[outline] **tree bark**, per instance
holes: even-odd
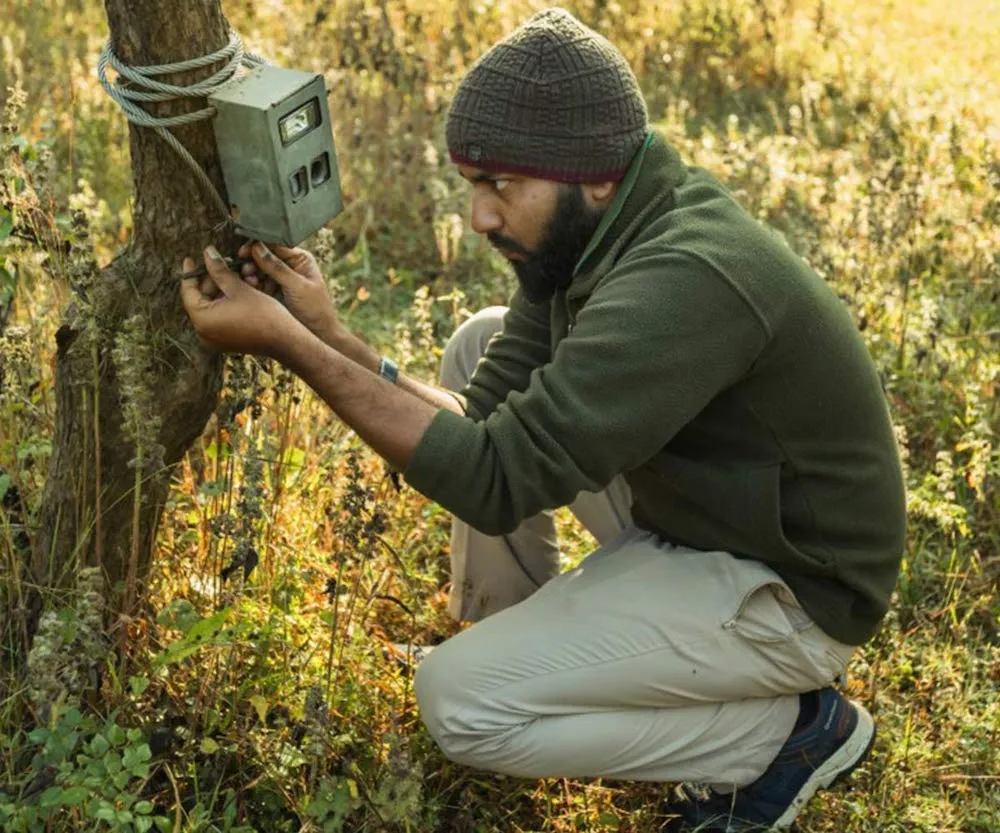
[[[122,591],[124,583],[141,589],[148,574],[156,532],[169,486],[171,469],[202,431],[216,404],[221,380],[221,360],[202,350],[179,303],[177,272],[184,256],[195,255],[211,242],[224,252],[233,252],[235,242],[215,206],[184,161],[151,129],[129,125],[134,191],[134,233],[126,247],[96,278],[90,291],[72,303],[57,334],[56,389],[56,424],[50,465],[29,572],[41,589],[63,587],[78,565],[99,564],[107,580],[109,609],[121,611],[133,595]],[[135,66],[171,63],[215,52],[228,42],[228,25],[217,0],[105,0],[113,50],[125,63]],[[114,351],[115,339],[137,314],[148,332],[153,368],[144,374],[161,423],[156,435],[142,439],[146,451],[161,445],[161,463],[135,470],[136,449],[122,407],[123,358]],[[208,120],[172,130],[225,195],[211,124]],[[171,115],[205,107],[204,99],[145,105],[153,115]],[[219,65],[162,79],[169,83],[190,84],[219,70]],[[42,603],[37,593],[27,612],[25,634],[29,641]]]

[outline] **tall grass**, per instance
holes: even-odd
[[[989,0],[889,5],[842,0],[689,0],[670,5],[596,0],[567,5],[621,47],[637,71],[655,120],[688,159],[717,173],[759,219],[777,228],[849,305],[880,370],[906,464],[910,517],[908,554],[889,618],[851,665],[850,690],[875,712],[881,730],[876,749],[848,792],[821,797],[800,824],[807,831],[995,831],[1000,829],[1000,604],[1000,498],[997,441],[1000,362],[1000,29]],[[301,384],[263,362],[232,361],[218,416],[175,473],[148,596],[130,626],[122,662],[110,661],[90,574],[81,575],[75,595],[53,599],[29,677],[0,676],[0,827],[12,830],[226,830],[655,831],[664,825],[658,786],[551,780],[524,782],[473,772],[443,760],[419,725],[409,680],[387,643],[438,640],[455,632],[444,611],[448,518],[409,489],[398,491],[382,466]],[[468,190],[447,162],[442,123],[455,84],[474,57],[539,5],[412,0],[227,3],[229,18],[253,48],[288,66],[322,71],[327,77],[346,202],[345,213],[312,241],[346,323],[430,379],[447,336],[472,309],[504,300],[512,285],[503,265],[463,224]],[[16,610],[24,593],[22,570],[51,444],[54,336],[70,285],[107,261],[131,230],[125,122],[98,90],[92,68],[106,29],[97,0],[17,1],[0,24],[0,84],[24,90],[25,102],[7,92],[0,179],[0,576],[0,603]],[[568,560],[586,552],[589,537],[563,515]]]

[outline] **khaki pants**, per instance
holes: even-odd
[[[542,513],[508,536],[488,537],[455,520],[452,539],[453,590],[449,608],[456,618],[478,623],[435,649],[418,667],[415,686],[421,714],[430,732],[449,758],[475,767],[525,777],[608,777],[662,781],[701,781],[722,789],[746,785],[760,776],[790,734],[798,713],[798,693],[826,686],[843,673],[854,648],[833,640],[811,621],[777,574],[760,562],[675,546],[630,525],[627,485],[617,480],[603,494],[581,495],[571,507],[602,545],[577,568],[559,575],[559,549],[550,512]],[[499,329],[504,308],[493,307],[463,323],[447,346],[442,363],[442,383],[455,390],[464,386],[490,337]]]

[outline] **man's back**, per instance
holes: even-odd
[[[752,219],[708,173],[694,168],[675,191],[673,206],[639,232],[618,264],[620,269],[632,259],[649,262],[656,252],[685,253],[703,266],[703,281],[725,283],[743,302],[740,322],[719,320],[718,327],[735,332],[753,320],[763,334],[764,344],[740,378],[721,391],[650,460],[627,474],[637,502],[632,510],[638,523],[681,543],[701,549],[720,549],[766,562],[783,577],[818,624],[841,641],[857,645],[869,637],[885,611],[897,574],[905,537],[905,505],[902,478],[887,409],[874,365],[848,312],[821,279],[775,235]],[[671,349],[684,346],[671,338]]]

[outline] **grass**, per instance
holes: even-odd
[[[847,790],[823,795],[799,823],[806,833],[992,833],[1000,828],[1000,510],[997,385],[1000,378],[1000,26],[988,0],[896,4],[835,0],[693,0],[664,10],[642,1],[569,4],[621,46],[639,74],[653,116],[687,158],[718,173],[760,219],[778,228],[850,306],[881,372],[906,463],[911,524],[906,560],[887,623],[851,664],[849,690],[876,714],[880,732],[874,753]],[[472,771],[443,760],[419,724],[408,676],[384,653],[387,641],[437,640],[455,632],[444,610],[448,517],[411,490],[397,492],[381,464],[302,386],[273,367],[235,363],[220,413],[175,473],[142,614],[131,622],[125,656],[108,661],[92,625],[98,603],[82,573],[74,596],[51,599],[50,653],[27,680],[3,671],[0,723],[0,818],[10,830],[333,831],[655,831],[663,828],[662,785],[551,780],[527,782]],[[448,335],[470,310],[505,300],[512,281],[485,245],[461,227],[467,191],[446,161],[442,121],[453,86],[473,57],[535,7],[525,2],[482,4],[412,0],[226,4],[231,21],[253,47],[286,65],[323,70],[330,86],[347,209],[312,242],[347,323],[429,379]],[[13,606],[23,593],[18,559],[30,537],[51,447],[54,338],[73,272],[91,258],[105,264],[131,231],[126,128],[92,77],[105,26],[97,0],[19,1],[0,24],[0,83],[23,86],[28,98],[4,134],[0,198],[0,318],[8,320],[0,360],[0,597]],[[565,513],[559,515],[569,560],[586,553],[590,540]],[[61,690],[69,701],[28,735],[49,693]],[[56,250],[39,230],[48,216],[72,246]],[[259,563],[222,573],[252,548]]]

